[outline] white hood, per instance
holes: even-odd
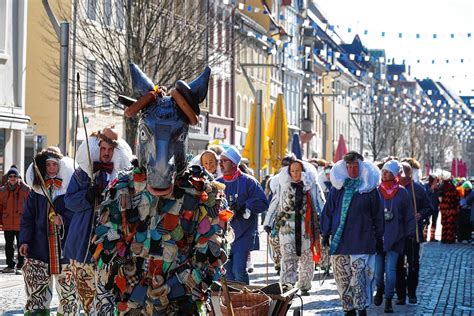
[[[361,184],[359,188],[359,193],[364,193],[369,192],[376,188],[380,184],[381,178],[381,174],[379,169],[373,163],[364,161],[359,161],[359,177],[361,180]],[[344,160],[339,160],[334,166],[331,170],[330,175],[330,179],[332,184],[337,190],[341,189],[343,185],[345,180],[349,177],[347,170],[346,163]]]
[[[59,160],[59,172],[57,176],[58,178],[62,179],[61,187],[56,193],[57,196],[66,194],[67,189],[68,185],[73,174],[75,169],[75,162],[72,158],[64,156],[63,158]],[[43,192],[39,186],[33,186],[34,173],[33,168],[33,163],[31,163],[28,168],[26,174],[26,182],[35,192],[44,196]]]
[[[85,141],[80,145],[77,151],[76,156],[76,160],[81,169],[87,173],[90,178],[92,178],[92,167],[90,163],[96,161],[100,161],[100,153],[99,140],[94,136],[88,137],[89,146],[90,150],[91,160],[89,160],[88,156],[87,145]],[[132,151],[130,147],[123,139],[118,139],[118,146],[114,150],[113,156],[111,162],[115,163],[114,164],[114,169],[111,175],[112,178],[116,177],[119,171],[120,171],[131,165],[131,161],[133,157]]]

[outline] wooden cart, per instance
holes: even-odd
[[[242,283],[227,281],[230,293],[243,291],[244,287],[253,292],[260,293],[262,292],[269,296],[272,300],[269,311],[268,316],[281,316],[286,315],[292,303],[292,301],[298,291],[298,288],[289,287],[276,283],[269,286],[258,284],[247,285]],[[214,314],[216,316],[222,316],[220,305],[221,297],[223,294],[218,285],[217,287],[213,289],[213,294],[212,299]],[[280,294],[273,294],[276,292],[280,292]]]

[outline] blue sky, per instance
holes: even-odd
[[[335,30],[345,42],[351,42],[355,34],[359,34],[365,46],[370,49],[385,49],[387,58],[395,58],[395,63],[401,63],[404,58],[406,63],[411,66],[411,77],[424,78],[429,77],[435,80],[443,82],[453,90],[463,95],[474,95],[474,0],[322,0],[314,1],[332,25],[336,26]],[[384,31],[386,36],[381,36]],[[470,32],[472,37],[467,37]],[[351,28],[350,34],[347,28]],[[415,34],[419,34],[418,40]],[[432,38],[436,33],[436,39]]]

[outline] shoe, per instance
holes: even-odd
[[[383,298],[383,290],[381,289],[377,289],[376,293],[374,297],[374,303],[376,306],[380,306],[382,304]]]
[[[408,299],[409,304],[417,304],[417,297],[415,296],[411,297],[409,297],[409,301]]]
[[[15,271],[15,269],[7,266],[8,267],[6,267],[0,272],[5,273],[14,273]]]
[[[254,270],[254,268],[253,267],[249,267],[247,270],[248,273],[252,273]]]
[[[397,298],[396,305],[405,305],[406,303],[405,299]]]
[[[358,313],[358,315],[365,316],[367,315],[367,310],[365,309],[361,310],[359,310]]]
[[[310,294],[308,290],[301,290],[301,296],[310,296]]]
[[[346,310],[345,315],[351,315],[352,316],[357,315],[355,310],[353,309],[354,310],[347,311]]]
[[[385,299],[385,302],[384,313],[393,313],[392,301],[391,297],[390,299],[386,298],[388,299]]]
[[[22,273],[21,269],[15,269],[15,275],[22,275]]]

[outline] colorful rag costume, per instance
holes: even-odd
[[[443,180],[443,181],[440,187],[440,195],[441,199],[439,207],[441,214],[442,233],[441,240],[442,243],[454,243],[456,239],[456,226],[457,217],[459,213],[459,204],[460,198],[458,192],[455,187],[451,180]]]
[[[345,161],[341,160],[335,164],[330,173],[331,182],[333,186],[330,192],[321,216],[321,234],[327,236],[333,236],[332,244],[336,241],[336,245],[330,245],[332,250],[331,261],[334,270],[334,274],[344,311],[366,309],[372,302],[372,288],[375,266],[376,240],[383,238],[384,226],[383,212],[380,206],[380,197],[376,188],[380,181],[380,170],[370,162],[359,161],[359,176],[356,180],[349,178]]]
[[[46,150],[35,156],[35,161],[45,181],[44,185],[36,173],[32,164],[28,169],[26,175],[26,181],[32,188],[27,200],[21,222],[20,237],[20,245],[28,244],[28,252],[27,259],[22,269],[25,283],[27,298],[24,310],[26,314],[49,313],[52,296],[52,284],[54,279],[56,289],[59,299],[58,313],[62,315],[75,315],[79,312],[76,296],[76,287],[69,263],[69,258],[63,254],[63,244],[68,233],[72,212],[64,206],[64,195],[74,169],[74,161],[55,152]],[[45,161],[51,157],[55,158],[59,165],[59,174],[49,182],[45,172]],[[61,216],[62,225],[56,225],[53,221],[55,215]]]
[[[77,160],[79,166],[75,171],[67,190],[65,197],[66,206],[73,212],[70,228],[70,232],[65,243],[64,250],[65,255],[74,260],[72,267],[77,285],[79,299],[86,314],[91,314],[101,311],[105,314],[113,309],[113,299],[104,288],[100,280],[100,276],[94,273],[95,269],[89,252],[91,240],[96,219],[94,212],[94,207],[86,198],[87,191],[91,185],[91,179],[95,179],[93,184],[98,186],[101,193],[106,188],[109,182],[117,175],[119,171],[129,166],[132,158],[131,149],[123,139],[118,139],[111,161],[105,164],[100,162],[100,138],[91,135],[88,139],[90,154],[90,159],[88,155],[87,145],[85,141],[79,147],[76,154]],[[100,204],[103,196],[99,196],[95,204]]]
[[[113,298],[114,308],[120,315],[142,313],[149,315],[207,315],[211,294],[209,287],[213,281],[219,280],[224,271],[223,266],[227,259],[228,242],[226,238],[229,227],[227,222],[233,214],[227,208],[223,185],[212,180],[207,173],[201,171],[196,174],[194,167],[177,178],[175,183],[174,198],[170,196],[157,198],[145,190],[146,176],[139,168],[122,171],[110,184],[106,192],[106,198],[100,206],[90,249],[92,260],[97,264],[98,274],[105,289]]]

